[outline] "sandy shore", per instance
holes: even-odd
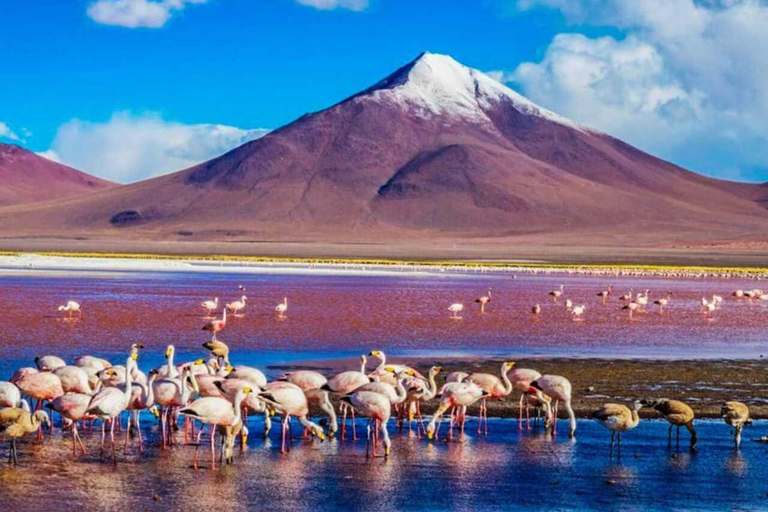
[[[599,246],[597,240],[589,239],[590,246],[582,239],[563,239],[556,245],[543,243],[536,238],[490,239],[417,241],[405,240],[401,243],[376,243],[282,242],[249,240],[237,241],[167,241],[86,237],[80,238],[0,238],[0,251],[45,252],[57,251],[91,253],[145,253],[173,255],[217,255],[310,258],[380,258],[417,260],[480,261],[536,261],[552,263],[570,263],[610,265],[619,264],[689,265],[768,267],[768,253],[765,242],[751,244],[726,244],[655,246],[650,238],[645,243],[623,244],[609,241]]]
[[[237,256],[211,256],[151,255],[64,253],[0,253],[0,274],[23,275],[27,274],[81,272],[101,273],[118,272],[187,272],[210,273],[273,274],[364,275],[408,274],[413,275],[499,273],[512,276],[519,274],[559,274],[616,277],[665,277],[699,279],[704,278],[729,278],[734,277],[760,279],[768,277],[768,268],[756,267],[711,267],[703,266],[562,264],[533,261],[504,262],[498,261],[432,261],[367,259],[295,258],[272,258]]]
[[[681,400],[691,405],[698,417],[719,418],[721,405],[728,400],[743,401],[749,405],[753,418],[768,419],[768,374],[765,360],[623,360],[601,359],[517,359],[517,368],[533,368],[543,373],[567,376],[573,385],[573,407],[578,417],[586,418],[605,402],[628,403],[635,399],[652,398],[665,398]],[[451,359],[426,361],[422,359],[398,359],[391,362],[411,364],[426,375],[430,364],[438,364],[445,369],[437,380],[439,386],[450,371],[483,372],[498,374],[502,360],[487,361]],[[488,402],[489,415],[504,417],[516,417],[519,394],[515,391],[512,396],[500,401]],[[336,361],[308,362],[296,367],[278,367],[287,371],[298,367],[317,370],[327,374],[354,367],[356,361]],[[654,411],[642,410],[641,417],[659,417]],[[431,414],[438,401],[434,401],[422,410]],[[472,414],[477,414],[477,404],[469,409]]]

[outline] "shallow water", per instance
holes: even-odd
[[[210,337],[199,329],[206,322],[199,301],[217,296],[228,302],[240,296],[237,285],[245,285],[249,299],[246,314],[232,320],[220,337],[230,345],[234,362],[262,366],[273,377],[283,365],[305,360],[353,358],[376,347],[396,356],[548,356],[752,358],[762,353],[768,310],[764,302],[730,299],[733,288],[754,288],[758,282],[733,280],[616,279],[556,276],[458,275],[246,275],[211,273],[64,272],[51,274],[31,272],[24,276],[0,275],[0,306],[7,320],[1,341],[0,378],[6,379],[15,367],[32,365],[35,355],[56,354],[70,360],[86,352],[121,362],[132,342],[145,344],[139,363],[144,371],[161,363],[165,344],[177,346],[177,363],[205,355],[199,345]],[[646,422],[626,436],[622,461],[607,457],[608,433],[596,423],[580,421],[577,441],[519,432],[510,420],[492,420],[490,437],[467,436],[464,442],[444,444],[393,433],[393,457],[365,461],[363,441],[295,442],[290,455],[279,455],[277,428],[266,442],[259,437],[260,419],[252,418],[250,444],[233,465],[215,472],[190,470],[193,448],[186,446],[163,452],[157,449],[157,427],[146,427],[153,446],[140,458],[134,450],[116,468],[99,460],[97,435],[85,439],[92,454],[72,462],[68,440],[58,432],[41,445],[29,442],[20,447],[22,466],[15,470],[0,469],[0,499],[6,509],[56,509],[66,502],[68,508],[146,510],[205,508],[295,510],[359,509],[363,510],[588,509],[723,509],[757,510],[768,508],[768,446],[746,441],[740,455],[730,448],[727,428],[720,423],[700,422],[701,443],[697,453],[667,451],[665,423]],[[616,294],[649,288],[657,298],[673,290],[673,303],[662,316],[651,309],[631,323],[615,298],[603,306],[595,295],[613,281]],[[563,283],[568,297],[589,307],[584,322],[576,322],[546,294]],[[699,298],[715,293],[726,296],[726,302],[710,321],[700,313]],[[55,308],[71,297],[83,303],[84,319],[64,320]],[[473,301],[492,287],[494,299],[482,316]],[[467,306],[461,320],[450,319],[446,306],[460,300]],[[284,319],[277,318],[272,308],[287,295],[290,309]],[[768,424],[760,422],[746,434],[750,439],[768,433]],[[528,311],[535,302],[545,308],[540,318],[534,320]]]
[[[92,453],[72,462],[69,442],[58,433],[41,444],[20,444],[21,464],[15,471],[0,466],[0,499],[5,510],[51,510],[66,502],[69,508],[143,510],[187,509],[270,510],[577,510],[763,510],[768,508],[768,445],[749,441],[768,433],[768,422],[758,422],[747,432],[740,452],[733,450],[725,424],[705,420],[697,423],[701,440],[696,452],[689,452],[687,432],[681,435],[680,447],[667,448],[665,421],[644,421],[638,428],[624,435],[622,457],[608,457],[609,432],[593,421],[579,421],[576,440],[569,440],[563,427],[555,439],[540,430],[519,432],[512,420],[490,420],[490,436],[474,435],[474,420],[468,420],[467,434],[462,442],[426,441],[413,434],[392,432],[393,448],[391,458],[364,459],[365,440],[308,441],[299,439],[299,428],[289,454],[279,454],[279,428],[265,441],[260,436],[261,420],[251,419],[251,436],[246,450],[237,454],[235,464],[212,472],[206,466],[209,451],[201,452],[201,470],[192,469],[193,446],[179,446],[163,452],[154,447],[138,457],[135,448],[127,457],[120,452],[120,463],[100,462],[97,435],[85,439]],[[146,427],[155,444],[157,427]]]
[[[210,337],[199,329],[206,322],[199,302],[218,295],[223,303],[240,297],[237,285],[246,285],[249,300],[244,316],[232,319],[219,337],[228,343],[240,362],[263,365],[310,359],[354,356],[377,347],[393,355],[550,356],[738,358],[758,357],[765,349],[765,330],[768,325],[768,301],[731,299],[732,289],[760,286],[758,281],[710,279],[611,279],[574,276],[519,276],[515,281],[507,275],[456,275],[436,273],[420,277],[405,273],[385,276],[297,275],[137,272],[34,274],[24,276],[0,275],[0,307],[7,320],[0,345],[3,355],[0,377],[39,354],[53,353],[69,359],[87,352],[122,359],[130,343],[141,342],[148,347],[141,364],[160,364],[164,345],[175,343],[179,361],[201,356],[200,345]],[[630,322],[616,297],[631,289],[637,290],[651,289],[651,301],[673,291],[672,303],[661,316],[653,306]],[[574,322],[562,305],[547,294],[564,283],[565,296],[588,307],[583,322]],[[55,308],[71,297],[83,303],[84,319],[67,321]],[[700,311],[699,298],[717,293],[727,299],[710,321]],[[490,289],[494,298],[483,316],[473,300]],[[451,319],[446,306],[459,300],[467,306],[460,320]],[[603,306],[596,294],[612,282],[615,288],[615,296]],[[287,317],[278,319],[273,308],[286,295],[290,299]],[[535,319],[529,312],[532,304],[541,303],[543,313]]]

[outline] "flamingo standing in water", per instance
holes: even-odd
[[[534,315],[540,315],[542,309],[541,308],[540,304],[535,304],[531,309],[531,313]]]
[[[71,318],[73,313],[77,313],[79,318],[82,317],[82,312],[81,305],[77,302],[73,300],[69,300],[65,305],[60,305],[57,310],[61,312],[66,312],[68,317]]]
[[[561,284],[558,290],[556,290],[549,292],[549,295],[553,297],[553,302],[556,302],[558,299],[563,293],[564,289],[564,285]]]
[[[582,316],[586,311],[586,306],[584,305],[578,305],[580,306],[576,306],[571,309],[571,313],[574,321],[581,321],[583,320]]]
[[[607,289],[602,291],[597,294],[598,297],[601,297],[601,301],[604,305],[607,299],[612,293],[612,284],[609,284],[608,288]]]
[[[492,298],[491,291],[492,290],[488,288],[487,295],[479,297],[479,298],[475,300],[475,302],[480,304],[481,308],[481,314],[485,313],[485,308],[486,304],[490,303]]]
[[[212,340],[216,340],[216,336],[218,332],[222,331],[226,326],[227,318],[227,310],[225,307],[223,314],[222,319],[215,319],[207,323],[202,329],[203,331],[207,331],[213,334]]]
[[[630,410],[630,408],[622,404],[609,403],[605,404],[599,409],[593,413],[592,417],[598,421],[605,427],[612,432],[610,447],[610,455],[612,458],[613,454],[615,441],[618,441],[618,455],[621,456],[621,436],[622,432],[633,429],[638,425],[640,420],[638,412],[644,405],[639,401],[634,401]]]
[[[630,302],[622,307],[623,310],[628,310],[629,312],[629,320],[633,320],[633,316],[635,312],[639,310],[640,306],[635,302]]]
[[[281,381],[269,383],[265,390],[259,394],[259,398],[266,402],[270,407],[283,416],[281,432],[282,432],[282,442],[281,453],[287,453],[288,449],[286,442],[289,429],[291,416],[295,416],[304,427],[313,435],[317,436],[321,441],[325,440],[325,434],[323,428],[308,419],[309,411],[309,405],[307,397],[300,387],[289,382]]]
[[[552,399],[553,405],[546,404],[545,409],[547,416],[547,423],[553,426],[553,434],[556,434],[557,418],[559,407],[559,402],[563,402],[569,417],[569,434],[572,439],[575,436],[576,424],[575,414],[572,408],[571,402],[572,396],[572,386],[569,380],[562,376],[550,375],[545,375],[531,383],[531,387],[539,390]]]
[[[243,294],[240,299],[241,300],[234,301],[230,303],[226,304],[226,308],[230,310],[234,315],[236,315],[245,308],[246,304],[247,297]]]
[[[659,314],[663,314],[663,308],[668,305],[671,299],[672,293],[673,292],[669,291],[668,290],[666,298],[662,298],[658,299],[653,303],[658,306],[660,306],[658,310]]]
[[[547,400],[540,391],[532,387],[531,383],[542,376],[537,370],[522,368],[518,368],[507,374],[508,378],[513,384],[514,388],[520,390],[521,394],[519,402],[519,415],[518,428],[522,430],[523,412],[523,402],[525,399],[526,425],[528,430],[530,430],[530,416],[529,412],[530,400],[531,395],[536,395],[541,403]]]
[[[218,307],[219,299],[217,296],[213,301],[209,300],[203,301],[201,304],[202,307],[207,310],[208,316],[212,316],[214,312]]]
[[[385,452],[384,453],[385,457],[389,457],[391,450],[391,443],[387,429],[387,423],[391,415],[391,403],[387,397],[379,393],[372,391],[356,391],[351,395],[343,397],[342,401],[348,404],[360,414],[369,418],[369,422],[367,430],[366,457],[376,457],[376,451],[379,429],[383,440]]]
[[[279,317],[283,317],[286,312],[288,308],[288,306],[287,297],[284,297],[283,302],[278,304],[275,308],[275,310],[278,314]]]
[[[451,437],[454,423],[457,422],[462,433],[464,429],[465,415],[466,407],[473,404],[486,396],[482,388],[473,382],[453,382],[443,386],[440,397],[440,404],[427,427],[427,435],[428,439],[432,439],[436,433],[436,423],[449,408],[453,408],[457,410],[456,414],[451,416],[449,431],[448,436]]]
[[[464,310],[464,305],[461,303],[454,303],[449,306],[448,309],[452,314],[452,318],[457,318],[455,319],[461,318],[457,315],[460,313]]]
[[[9,464],[18,464],[16,440],[36,430],[39,432],[44,424],[50,427],[51,423],[46,412],[42,411],[38,411],[33,414],[21,408],[5,408],[0,411],[0,437],[4,439],[10,438],[11,442],[11,446],[8,461]]]
[[[36,410],[41,410],[43,401],[50,401],[59,397],[64,394],[60,378],[50,372],[39,372],[35,373],[29,372],[25,372],[15,380],[12,376],[11,382],[17,386],[22,393],[37,401]],[[43,440],[43,435],[42,428],[38,432],[38,440]]]
[[[512,392],[513,386],[507,375],[510,370],[515,366],[515,362],[510,361],[502,363],[500,372],[501,378],[488,373],[471,373],[464,382],[471,382],[483,389],[485,395],[482,399],[480,410],[478,429],[478,433],[482,432],[483,419],[485,419],[485,426],[484,433],[488,435],[487,403],[487,399],[499,399],[507,396]]]
[[[342,372],[330,378],[326,384],[320,388],[343,396],[351,393],[367,383],[371,382],[371,378],[366,373],[367,356],[361,355],[361,367],[360,371],[348,371]],[[344,439],[346,431],[346,421],[348,409],[351,409],[353,436],[353,439],[357,439],[355,424],[355,408],[349,407],[345,402],[342,412],[342,421],[341,438]]]
[[[78,422],[82,420],[91,420],[96,419],[96,416],[86,412],[93,396],[88,394],[73,392],[68,392],[45,405],[71,422],[72,438],[72,450],[73,456],[77,456],[77,451],[78,443],[83,456],[87,453],[84,445],[78,431]]]
[[[101,449],[103,454],[106,431],[106,422],[109,421],[110,425],[110,436],[113,458],[116,463],[117,459],[115,447],[114,430],[115,419],[118,419],[122,412],[126,410],[130,404],[132,394],[131,390],[132,384],[132,371],[136,363],[137,354],[132,354],[126,361],[126,372],[125,386],[123,390],[116,388],[105,388],[94,395],[89,404],[86,413],[102,419],[102,426]]]
[[[218,397],[205,397],[199,398],[179,411],[179,413],[209,425],[211,453],[211,469],[215,471],[215,427],[219,426],[232,427],[242,423],[241,412],[243,399],[253,391],[249,386],[238,390],[233,401]],[[194,467],[198,470],[198,456],[200,440],[203,430],[202,427],[197,437],[196,448],[194,458]]]

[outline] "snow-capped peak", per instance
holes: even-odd
[[[470,68],[458,62],[450,56],[425,52],[416,59],[364,92],[376,99],[390,98],[414,108],[423,115],[433,114],[454,116],[474,120],[488,120],[486,111],[494,103],[504,98],[508,99],[519,112],[543,118],[578,129],[585,129],[576,123],[541,107],[478,70]]]

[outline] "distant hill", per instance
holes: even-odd
[[[75,196],[81,196],[88,193],[113,187],[115,184],[41,157],[19,146],[0,143],[0,176],[2,180],[0,187],[0,206],[23,204]]]

